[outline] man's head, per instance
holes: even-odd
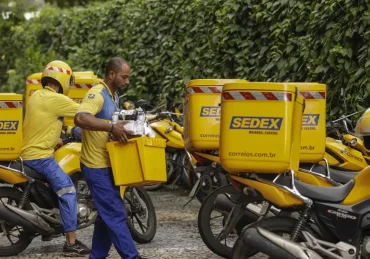
[[[129,83],[129,79],[131,72],[130,68],[127,61],[119,57],[115,57],[108,61],[105,71],[105,82],[115,90],[121,89],[128,85]]]

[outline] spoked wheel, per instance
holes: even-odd
[[[196,195],[197,199],[201,204],[209,194],[220,187],[224,186],[228,184],[228,180],[225,174],[224,174],[218,170],[215,170],[204,176],[204,180],[200,183],[199,184],[198,191]],[[195,185],[197,180],[203,176],[200,174],[192,173],[191,178],[192,185]]]
[[[32,234],[27,231],[21,226],[17,226],[4,221],[0,219],[0,256],[13,256],[18,254],[25,250],[32,241]],[[20,191],[14,188],[4,187],[0,189],[0,199],[4,204],[8,204],[14,206],[18,206],[22,195]],[[23,208],[27,210],[32,210],[31,205],[27,202]]]
[[[187,154],[184,151],[181,156],[181,160],[179,168],[181,176],[181,182],[184,187],[188,189],[191,189],[193,185],[192,185],[190,176],[195,174],[194,170],[192,166],[191,161]]]
[[[232,185],[226,185],[215,190],[206,198],[202,204],[198,214],[198,227],[202,240],[210,250],[216,254],[225,258],[229,258],[232,254],[232,248],[243,228],[247,225],[258,219],[258,216],[252,213],[247,215],[251,217],[244,216],[240,219],[235,228],[227,235],[223,238],[220,237],[224,226],[234,204],[227,196],[234,195],[232,196],[240,195],[240,192]]]
[[[142,187],[130,187],[126,189],[124,200],[127,213],[127,224],[130,230],[132,236],[135,241],[139,243],[147,243],[151,241],[154,237],[156,233],[157,225],[156,215],[154,206],[150,197],[146,190]]]

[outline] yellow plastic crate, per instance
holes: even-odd
[[[317,83],[294,83],[297,87],[300,95],[305,98],[305,111],[303,115],[302,126],[302,132],[300,152],[300,161],[306,163],[316,163],[322,160],[325,154],[326,134],[326,85]]]
[[[299,111],[302,114],[304,98],[297,96],[297,89],[295,85],[290,85],[282,83],[248,82],[250,83],[235,83],[225,84],[222,91],[221,112],[220,162],[223,168],[230,173],[248,172],[265,173],[282,173],[290,169],[298,168],[298,163],[301,128],[302,119],[299,120]],[[291,158],[293,150],[296,150],[296,156]]]
[[[118,142],[108,142],[106,146],[108,151],[111,163],[115,184],[118,186],[140,186],[158,183],[163,183],[167,181],[166,168],[165,153],[166,141],[162,139],[143,137],[130,139],[127,144],[122,144]]]
[[[222,88],[225,83],[240,82],[247,82],[246,80],[232,79],[196,79],[188,82],[185,87],[186,97],[184,108],[184,141],[185,147],[188,151],[207,150],[217,150],[219,147],[220,123],[220,118],[221,110],[220,105]]]
[[[22,145],[22,128],[23,114],[22,103],[23,103],[21,94],[9,93],[0,93],[0,160],[5,161],[16,160],[21,153]]]

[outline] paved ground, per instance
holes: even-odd
[[[196,219],[200,204],[197,200],[193,200],[184,210],[182,207],[188,199],[186,195],[183,191],[165,191],[149,192],[152,198],[155,206],[158,220],[157,233],[155,237],[151,243],[142,245],[138,244],[137,246],[141,254],[148,258],[154,259],[161,258],[165,259],[169,258],[190,259],[208,259],[212,258],[216,259],[221,258],[211,252],[204,244],[198,232],[197,223]],[[15,257],[9,257],[16,259],[41,258],[45,259],[58,258],[64,258],[61,252],[64,240],[65,238],[61,237],[48,242],[43,242],[37,237],[24,252]],[[78,231],[78,237],[87,244],[91,246],[91,237],[93,228],[92,226],[86,229]],[[113,247],[109,259],[120,258]],[[253,258],[266,258],[257,256]]]

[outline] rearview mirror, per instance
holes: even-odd
[[[148,106],[148,104],[146,100],[142,99],[141,99],[137,101],[135,106],[138,107],[143,107]]]

